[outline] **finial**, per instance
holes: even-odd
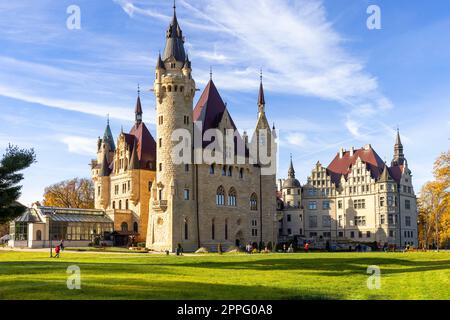
[[[121,127],[121,132],[123,135],[123,124]]]
[[[175,13],[176,10],[176,0],[174,0],[174,4],[173,7]]]
[[[140,85],[138,82],[137,88],[139,89],[137,89],[138,97],[140,97]]]
[[[110,124],[109,113],[107,115],[107,125],[109,125]]]
[[[262,84],[263,76],[263,71],[261,67],[260,72],[260,80]]]
[[[210,66],[210,80],[212,80],[213,71],[212,70],[212,66]]]

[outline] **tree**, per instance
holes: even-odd
[[[419,240],[422,246],[427,248],[432,244],[442,247],[446,247],[450,245],[450,161],[450,150],[446,153],[442,153],[435,163],[433,172],[435,180],[425,184],[422,189],[418,203],[419,205]]]
[[[26,208],[18,203],[17,201],[21,194],[22,185],[18,185],[20,181],[22,181],[24,177],[22,173],[17,173],[20,171],[27,168],[36,161],[36,156],[34,150],[20,149],[16,146],[8,145],[7,149],[0,162],[0,223],[5,223],[19,216],[25,212]]]
[[[84,178],[74,178],[74,179],[63,181],[50,186],[45,189],[43,205],[47,206],[69,208],[90,209],[94,208],[94,186],[92,180]]]

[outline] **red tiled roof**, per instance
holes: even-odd
[[[156,143],[154,139],[144,123],[143,122],[133,126],[131,130],[129,135],[125,134],[126,139],[130,138],[127,136],[134,136],[137,141],[137,153],[139,160],[140,169],[147,169],[156,170]],[[132,148],[134,144],[134,139],[131,141],[126,143]]]
[[[370,147],[367,149],[363,148],[354,150],[353,156],[350,156],[350,151],[344,152],[341,159],[338,153],[334,159],[327,168],[327,171],[330,176],[333,183],[339,185],[341,176],[347,177],[351,170],[351,167],[355,164],[358,157],[366,164],[368,170],[370,170],[372,178],[378,179],[384,168],[385,164],[375,151]]]
[[[218,128],[220,122],[227,108],[220,95],[215,85],[212,80],[210,80],[203,92],[193,112],[193,118],[194,122],[202,122],[203,128],[202,135],[209,129]],[[231,116],[228,111],[231,127],[237,132],[237,128]],[[204,140],[203,145],[204,148],[212,142]],[[238,137],[239,141],[242,141],[242,138],[238,132]],[[237,142],[235,138],[235,152],[237,147]]]
[[[201,121],[203,124],[203,133],[207,130],[213,128],[217,128],[223,115],[225,111],[226,107],[215,85],[211,79],[208,84],[204,90],[193,112],[194,121]],[[231,118],[231,123],[234,129],[237,129],[232,119]]]

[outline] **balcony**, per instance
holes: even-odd
[[[168,205],[168,201],[166,200],[154,200],[152,204],[152,209],[159,211],[166,211]]]

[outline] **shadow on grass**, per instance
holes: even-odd
[[[162,281],[154,281],[131,279],[117,281],[112,274],[111,278],[97,283],[92,279],[81,282],[81,290],[67,290],[65,280],[27,280],[1,281],[0,299],[9,299],[14,300],[18,299],[60,300],[71,299],[88,300],[95,299],[100,300],[109,299],[158,300],[200,300],[204,299],[221,300],[258,300],[262,299],[285,300],[322,300],[341,299],[340,295],[336,294],[332,295],[311,290],[289,289],[264,286],[249,286],[239,285],[166,280]]]

